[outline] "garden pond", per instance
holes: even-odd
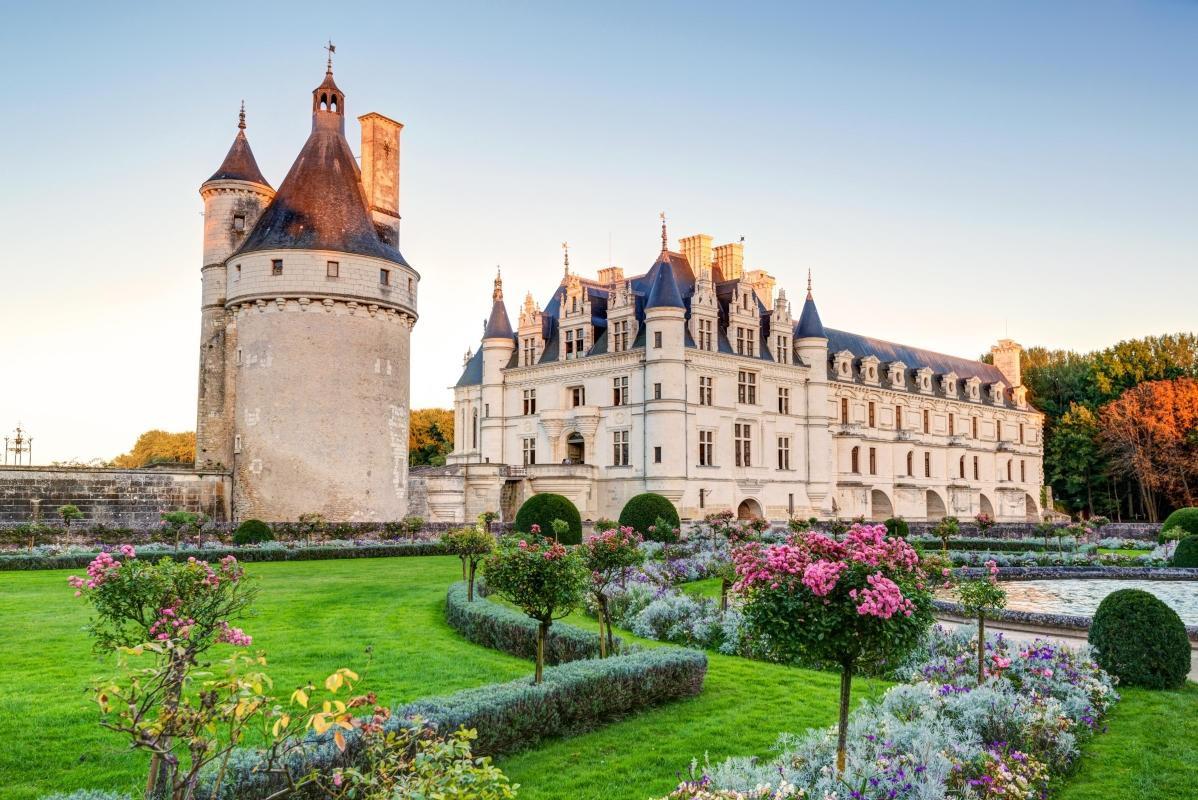
[[[1101,601],[1109,594],[1120,589],[1132,588],[1145,590],[1155,595],[1176,611],[1186,625],[1198,625],[1198,581],[1086,579],[1057,579],[1008,581],[1001,584],[1008,594],[1007,608],[1011,610],[1083,616],[1093,616]]]

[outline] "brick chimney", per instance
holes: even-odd
[[[602,268],[598,271],[598,282],[605,286],[623,282],[624,278],[623,268],[615,266],[611,266]]]
[[[1022,346],[1010,339],[1001,339],[996,345],[992,346],[990,351],[992,355],[994,364],[1002,373],[1011,388],[1022,386],[1021,375],[1021,355],[1023,350]]]
[[[712,236],[705,234],[698,234],[680,239],[681,252],[689,263],[696,278],[701,277],[705,271],[710,271],[712,264]]]
[[[740,280],[743,276],[744,254],[744,246],[742,242],[735,242],[714,247],[714,265],[721,272],[723,280]]]
[[[380,114],[372,112],[359,117],[361,129],[361,158],[362,184],[367,204],[375,224],[382,230],[391,232],[384,237],[390,245],[398,246],[400,216],[399,211],[399,181],[400,135],[403,125]]]
[[[775,278],[766,271],[758,269],[745,273],[744,278],[753,288],[756,294],[767,310],[772,310],[773,306],[776,282]]]

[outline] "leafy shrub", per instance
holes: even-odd
[[[569,532],[558,540],[563,544],[580,544],[582,535],[581,517],[577,508],[569,499],[559,494],[542,493],[533,495],[524,502],[518,511],[515,520],[515,530],[524,533],[538,533],[549,537],[553,531],[553,520],[561,520],[569,524]],[[538,530],[532,529],[535,524]]]
[[[476,687],[445,696],[422,699],[393,710],[386,723],[386,730],[397,730],[415,715],[445,732],[463,727],[478,730],[472,749],[473,756],[497,756],[527,749],[550,737],[578,734],[644,709],[701,693],[708,663],[704,653],[679,648],[661,647],[606,659],[579,660],[547,669],[542,683],[533,685],[525,677],[508,683]],[[264,800],[287,786],[282,775],[264,769],[266,762],[259,752],[243,748],[230,759],[218,800]],[[326,772],[345,761],[332,740],[332,732],[310,735],[307,746],[293,751],[287,758],[294,774],[314,770]],[[215,773],[204,774],[196,793],[198,800],[214,800]],[[291,800],[316,796],[304,789],[288,796]]]
[[[256,519],[247,519],[240,524],[233,535],[233,542],[238,545],[257,544],[262,542],[273,541],[274,537],[270,527],[266,523]]]
[[[1162,526],[1159,541],[1163,543],[1170,540],[1177,540],[1192,535],[1198,535],[1198,507],[1192,507],[1179,509],[1170,514]]]
[[[680,518],[673,504],[663,496],[653,493],[643,493],[630,498],[624,506],[619,517],[619,525],[626,527],[630,527],[646,538],[656,540],[660,539],[650,529],[655,526],[659,518],[666,520],[674,528],[680,527]]]
[[[1137,589],[1122,589],[1105,596],[1095,614],[1089,633],[1089,642],[1095,648],[1097,663],[1109,673],[1118,677],[1122,684],[1157,689],[1176,689],[1184,686],[1190,666],[1190,645],[1185,627],[1177,613],[1151,593]]]
[[[472,602],[468,600],[466,582],[457,582],[450,586],[446,599],[446,618],[448,625],[471,642],[522,658],[531,660],[535,657],[539,623],[520,612],[499,604],[479,598]],[[551,627],[545,646],[545,661],[550,665],[597,657],[599,653],[598,638],[592,633],[568,624],[558,623]],[[479,594],[485,595],[486,587],[481,585]]]
[[[1192,568],[1198,567],[1198,535],[1190,535],[1183,538],[1178,542],[1171,561],[1171,566],[1175,567]]]
[[[901,517],[895,518],[891,517],[884,522],[885,526],[889,535],[905,538],[909,537],[909,524]]]

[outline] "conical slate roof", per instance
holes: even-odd
[[[482,339],[499,338],[512,338],[514,335],[506,309],[502,298],[498,298],[493,301],[493,306]]]
[[[240,249],[240,253],[276,249],[303,249],[330,250],[379,258],[408,266],[398,249],[382,241],[367,209],[360,180],[360,172],[344,135],[332,125],[316,125],[270,204]]]
[[[809,290],[794,334],[796,338],[827,338],[826,333],[814,301],[812,294]]]
[[[663,307],[680,308],[685,308],[681,295],[670,264],[663,259],[653,266],[657,274],[653,277],[645,305],[646,309]]]
[[[251,182],[271,187],[262,174],[257,164],[243,129],[239,130],[224,160],[218,169],[206,182],[221,180],[239,180]]]

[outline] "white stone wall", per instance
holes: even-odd
[[[228,261],[227,301],[230,305],[260,301],[272,301],[277,297],[299,298],[306,297],[315,302],[325,299],[353,302],[366,308],[373,305],[401,310],[414,316],[417,305],[419,275],[413,270],[386,260],[331,251],[287,250],[255,251]],[[272,275],[272,262],[275,258],[283,261],[282,275]],[[327,276],[329,260],[338,263],[338,277]],[[390,285],[383,285],[380,280],[380,270],[390,270]]]

